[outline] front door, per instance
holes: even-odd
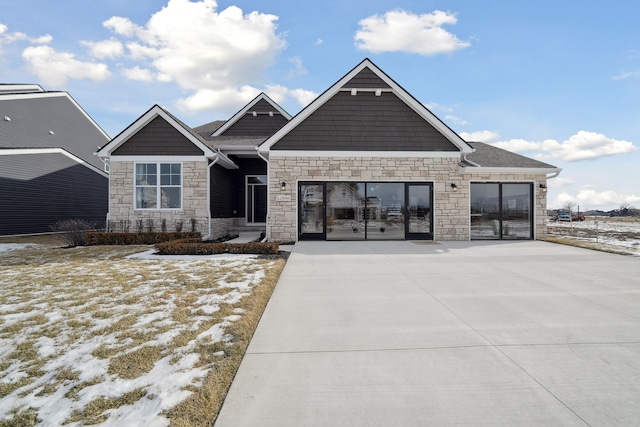
[[[266,176],[247,176],[247,205],[246,214],[247,218],[246,222],[249,224],[262,224],[266,223],[267,209],[267,188],[268,182]]]
[[[432,208],[431,204],[432,198],[432,185],[429,183],[411,184],[409,182],[406,186],[406,194],[405,221],[406,227],[405,229],[406,239],[433,239],[432,224]]]

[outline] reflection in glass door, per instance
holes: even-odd
[[[405,224],[403,210],[405,196],[403,183],[367,183],[366,192],[366,209],[365,213],[366,223],[366,238],[369,240],[402,240],[405,236]]]
[[[299,232],[301,240],[317,240],[324,239],[325,208],[324,193],[324,184],[320,183],[309,183],[307,184],[300,184],[299,188],[300,212],[300,228]]]
[[[407,184],[407,201],[406,212],[407,220],[406,235],[407,239],[433,239],[431,224],[432,224],[431,193],[431,184]]]
[[[327,227],[326,240],[365,240],[365,212],[366,207],[365,194],[365,183],[340,182],[326,184],[327,222]]]
[[[471,183],[471,240],[482,239],[531,239],[533,235],[532,206],[532,184],[528,183]]]
[[[531,203],[532,194],[531,193],[532,184],[524,183],[518,184],[502,184],[502,239],[528,239],[532,238]]]
[[[477,239],[500,239],[500,209],[499,184],[495,183],[471,183],[470,187],[471,191],[471,199],[470,204],[471,214],[471,229],[470,236],[472,240]]]

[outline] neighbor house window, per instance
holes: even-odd
[[[137,163],[135,166],[135,209],[181,209],[182,192],[181,163]]]

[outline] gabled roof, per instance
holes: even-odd
[[[102,162],[93,155],[96,149],[109,141],[109,137],[97,124],[77,103],[67,92],[46,92],[38,85],[0,85],[0,148],[60,148],[102,171]]]
[[[420,151],[453,151],[465,154],[474,151],[465,141],[423,105],[368,59],[365,59],[316,99],[260,146],[260,151],[266,153],[275,148],[278,143],[317,113],[319,119],[296,140],[307,140],[307,150],[337,150],[325,142],[341,137],[359,150],[364,151],[368,149],[366,145],[372,138],[377,138],[379,149],[389,151],[412,151],[414,147],[420,146]],[[370,111],[349,107],[349,96],[367,96],[369,100],[358,101],[365,103],[380,100],[373,115],[366,116]],[[361,119],[376,124],[376,129],[363,134],[366,127],[355,127],[345,121],[356,122]],[[398,144],[381,145],[386,138],[384,132],[389,129],[401,137],[397,138]],[[324,145],[309,143],[309,136],[314,134]],[[386,112],[380,108],[388,108],[392,115],[384,120]],[[407,120],[413,129],[409,130],[401,120]],[[345,110],[342,118],[335,110]],[[339,147],[341,142],[336,142],[335,146]],[[290,143],[283,149],[290,149]],[[416,136],[414,129],[421,134]]]
[[[221,165],[230,169],[238,168],[227,156],[221,153],[195,131],[163,108],[156,104],[103,147],[96,153],[100,157],[109,157],[119,148],[125,144],[151,123],[155,120],[159,119],[163,120],[185,138],[207,158],[218,158]]]
[[[292,118],[288,113],[263,92],[261,93],[211,134],[214,137],[226,135],[231,136],[270,136],[276,130],[281,127],[283,123],[288,121]],[[270,123],[265,126],[263,123],[257,130],[255,123],[250,123],[248,126],[243,123],[246,117],[253,117],[257,119],[260,116],[271,119],[265,120]],[[274,120],[273,117],[281,116],[282,120]],[[240,129],[233,129],[236,127]]]
[[[544,173],[560,172],[561,169],[549,164],[524,156],[480,142],[468,142],[475,150],[472,154],[467,154],[463,163],[463,167],[473,170],[475,168],[482,168],[483,170],[494,169],[522,169],[539,170]]]

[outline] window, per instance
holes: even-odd
[[[181,163],[139,163],[135,165],[135,209],[181,209],[182,191],[181,168]]]

